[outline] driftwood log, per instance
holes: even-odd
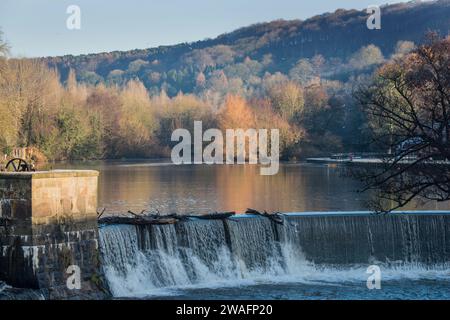
[[[196,218],[206,220],[221,220],[226,219],[232,216],[236,215],[236,212],[224,212],[222,213],[216,212],[214,213],[209,214],[193,215],[187,215],[187,217],[192,218]]]
[[[245,212],[246,214],[257,215],[268,218],[269,219],[275,223],[278,224],[282,225],[284,224],[284,220],[281,214],[277,212],[278,213],[271,213],[271,214],[266,211],[262,212],[260,212],[254,209],[249,208],[249,209]]]
[[[168,214],[170,215],[150,214],[146,214],[144,209],[139,215],[131,211],[127,212],[133,216],[115,216],[101,217],[105,211],[104,209],[102,212],[98,212],[98,220],[99,224],[105,224],[109,225],[114,224],[143,225],[161,225],[174,224],[181,221],[186,221],[193,218],[195,219],[208,220],[224,220],[237,221],[232,219],[236,212],[217,212],[208,214],[190,215]],[[247,209],[246,214],[257,215],[267,218],[277,224],[284,225],[284,220],[282,214],[277,212],[276,213],[260,212],[254,209]]]
[[[140,225],[160,225],[173,224],[179,221],[177,219],[169,218],[159,218],[157,219],[149,217],[132,217],[114,216],[109,217],[99,218],[99,224],[117,224]]]
[[[112,224],[144,225],[161,225],[174,224],[181,221],[185,221],[194,218],[206,220],[223,220],[228,218],[236,214],[235,212],[226,212],[220,213],[218,212],[209,214],[193,215],[185,215],[171,214],[167,215],[151,214],[145,214],[145,211],[142,211],[139,215],[131,211],[127,212],[133,216],[117,216],[101,217],[104,211],[98,214],[98,223],[111,225]]]

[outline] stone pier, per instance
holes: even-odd
[[[107,296],[99,259],[97,215],[97,189],[98,171],[68,171],[59,171],[12,173],[0,173],[0,280],[14,287],[39,290],[46,299],[77,299],[100,298]]]

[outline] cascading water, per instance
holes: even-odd
[[[364,281],[367,265],[376,263],[387,266],[386,277],[394,278],[399,275],[413,277],[422,276],[431,270],[433,277],[449,275],[448,266],[450,259],[450,216],[401,216],[384,217],[362,216],[288,216],[283,225],[278,225],[265,218],[255,217],[244,217],[225,220],[193,220],[172,225],[156,226],[139,226],[125,225],[103,226],[100,231],[100,242],[104,270],[113,294],[118,297],[142,297],[156,295],[166,295],[168,290],[176,288],[218,288],[279,282],[300,282],[304,283],[349,281]]]

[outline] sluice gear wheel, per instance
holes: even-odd
[[[7,170],[6,171],[21,172],[27,172],[32,171],[32,167],[23,159],[19,158],[14,158],[9,161],[8,162],[5,168]]]

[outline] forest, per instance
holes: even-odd
[[[89,55],[24,59],[11,58],[8,54],[8,45],[0,39],[0,153],[9,153],[14,146],[31,146],[40,150],[43,158],[51,160],[166,157],[175,143],[170,140],[172,131],[178,128],[192,129],[195,120],[203,122],[204,130],[211,128],[255,128],[280,130],[280,154],[283,159],[295,159],[341,152],[386,151],[376,150],[370,145],[371,135],[370,124],[364,111],[353,96],[356,89],[369,82],[380,67],[394,59],[401,59],[423,41],[426,32],[431,29],[449,31],[449,2],[438,1],[428,4],[401,4],[387,7],[384,21],[387,31],[373,36],[365,35],[365,12],[340,10],[303,21],[279,21],[247,27],[211,40],[169,47]],[[408,32],[402,27],[417,9],[434,19],[419,22]],[[343,42],[341,38],[356,29],[361,31],[351,42]],[[395,34],[388,32],[398,17],[402,18]]]

